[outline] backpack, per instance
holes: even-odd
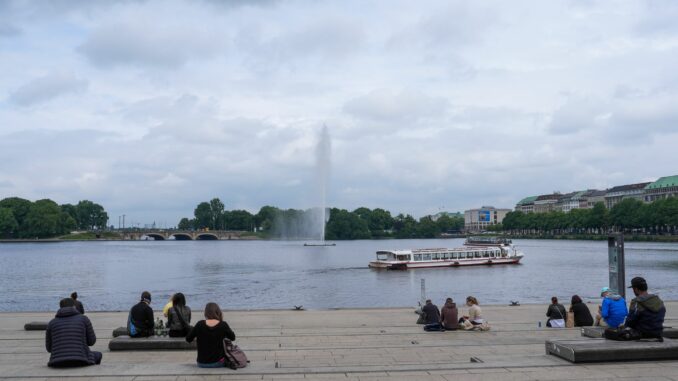
[[[642,338],[639,332],[633,329],[627,327],[625,328],[609,328],[605,329],[604,334],[604,338],[606,339],[618,341],[625,341],[638,340]]]
[[[138,331],[132,321],[131,312],[131,310],[128,316],[127,327],[127,332],[130,337],[133,337],[137,335],[138,333]]]
[[[225,358],[225,366],[233,369],[242,368],[246,367],[249,362],[245,354],[237,345],[233,344],[231,340],[224,338],[223,342]]]

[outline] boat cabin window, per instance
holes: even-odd
[[[475,259],[476,258],[481,258],[481,253],[479,252],[474,252]]]
[[[383,261],[394,260],[395,260],[395,256],[393,253],[387,252],[377,252],[377,260]]]
[[[414,261],[421,261],[422,257],[422,255],[420,254],[414,254]]]
[[[486,251],[484,253],[483,251],[483,256],[484,258],[488,258],[490,257],[490,253]]]
[[[465,252],[461,252],[458,257],[459,259],[463,259],[466,258],[466,254]]]
[[[424,254],[423,257],[425,261],[427,261],[431,260],[431,254]]]
[[[490,253],[490,257],[493,258],[495,257],[495,252],[494,251]]]
[[[397,255],[397,260],[400,261],[409,261],[410,259],[410,255]]]
[[[437,260],[440,259],[440,254],[438,253],[434,253],[433,255],[432,253],[432,258],[433,260]]]
[[[451,260],[452,259],[457,259],[458,256],[457,253],[450,253]]]
[[[451,255],[449,252],[447,252],[443,254],[443,258],[447,260],[448,259],[450,259]]]

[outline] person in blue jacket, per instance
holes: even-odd
[[[600,308],[599,313],[596,317],[596,325],[614,328],[618,327],[623,324],[628,312],[625,300],[622,296],[614,294],[610,291],[609,287],[603,287],[601,290],[601,297],[603,298],[602,305]]]

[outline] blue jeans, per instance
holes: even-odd
[[[219,362],[209,363],[197,363],[197,366],[201,368],[221,368],[225,367],[224,362],[222,361],[217,361]]]

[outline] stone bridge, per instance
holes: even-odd
[[[124,233],[124,239],[129,240],[219,240],[242,239],[252,238],[250,237],[246,238],[242,236],[247,231],[198,230],[200,231],[180,230],[150,229],[142,229]]]

